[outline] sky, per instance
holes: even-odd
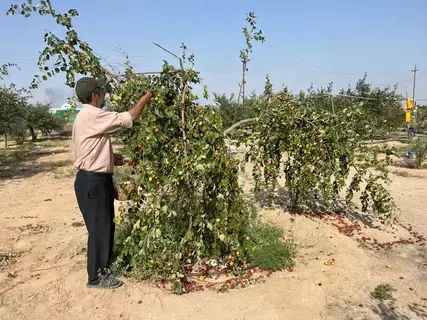
[[[279,0],[213,1],[197,0],[168,1],[114,0],[52,0],[55,10],[63,12],[73,7],[79,11],[75,24],[81,38],[87,41],[95,51],[113,65],[119,67],[124,60],[118,49],[124,50],[130,57],[137,71],[160,71],[163,59],[176,64],[175,59],[152,44],[153,40],[179,55],[181,43],[185,42],[189,52],[195,54],[196,68],[211,92],[237,95],[241,78],[241,65],[239,53],[245,45],[242,28],[245,24],[245,14],[250,11],[256,12],[258,26],[266,38],[266,43],[255,43],[249,64],[246,92],[263,92],[265,77],[268,73],[276,91],[285,85],[292,91],[306,90],[312,83],[315,88],[324,87],[332,81],[336,90],[352,85],[367,72],[369,81],[375,86],[383,87],[398,84],[398,92],[404,95],[406,90],[412,95],[413,67],[417,63],[416,99],[427,98],[427,19],[427,0],[307,0],[291,1]],[[43,37],[46,30],[61,32],[53,19],[48,17],[34,17],[27,19],[21,16],[6,16],[5,14],[13,0],[0,0],[0,64],[12,62],[19,65],[20,70],[11,70],[11,75],[0,83],[5,84],[12,82],[25,87],[29,86],[33,75],[38,72],[37,62],[38,54],[44,47]],[[57,75],[33,92],[33,99],[42,102],[50,102],[59,107],[74,91],[64,85],[65,77]],[[201,97],[201,87],[196,88]]]

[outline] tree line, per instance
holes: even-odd
[[[32,141],[37,141],[39,131],[43,136],[47,136],[54,132],[61,132],[64,128],[66,120],[50,112],[50,105],[43,103],[31,103],[29,92],[24,89],[18,89],[15,85],[6,86],[0,87],[0,135],[4,136],[6,149],[9,139],[13,139],[18,145],[23,144],[26,139],[30,136]]]
[[[338,94],[333,94],[333,87],[332,83],[326,88],[315,89],[311,87],[306,91],[302,91],[298,93],[288,94],[291,100],[308,102],[319,110],[326,110],[334,113],[345,108],[350,104],[357,103],[361,103],[361,110],[363,117],[369,124],[369,130],[372,130],[372,138],[384,138],[390,132],[399,131],[405,127],[404,118],[404,110],[402,106],[402,101],[403,97],[397,93],[397,86],[381,88],[376,87],[367,81],[366,74],[363,78],[359,79],[354,87],[343,88],[338,90]],[[239,103],[233,95],[213,93],[213,103],[209,107],[219,112],[225,128],[229,127],[242,120],[258,117],[261,111],[259,105],[260,100],[265,96],[265,93],[258,95],[254,92]],[[286,87],[281,92],[288,95]],[[234,118],[235,110],[237,110],[237,117]]]

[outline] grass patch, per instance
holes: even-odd
[[[371,296],[375,299],[382,301],[387,300],[393,300],[392,292],[395,291],[396,291],[391,285],[387,284],[381,284],[380,286],[379,284],[371,294]]]
[[[409,145],[404,145],[406,146],[395,147],[395,155],[402,158],[407,156],[407,154],[410,149]]]
[[[0,251],[0,270],[1,270],[15,263],[20,255],[19,253],[13,252]]]
[[[83,227],[84,225],[84,223],[80,222],[74,222],[70,225],[77,228],[79,227]]]
[[[54,172],[54,176],[56,179],[67,178],[72,177],[76,175],[77,169],[70,163],[60,163]]]
[[[294,242],[290,239],[284,239],[284,232],[282,228],[266,224],[259,224],[253,228],[249,236],[250,236],[251,245],[249,251],[249,260],[252,265],[265,269],[275,271],[282,270],[290,267],[295,264],[293,259],[296,248]]]
[[[47,226],[38,223],[36,224],[29,224],[25,226],[19,227],[19,230],[23,232],[27,232],[31,234],[35,234],[46,233],[52,230],[52,229]]]
[[[0,149],[0,160],[3,165],[7,165],[14,164],[17,162],[29,161],[35,158],[32,154],[33,150],[34,152],[34,147],[30,146],[23,146],[13,149]]]

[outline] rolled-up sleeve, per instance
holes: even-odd
[[[106,111],[101,110],[94,118],[90,125],[90,129],[96,134],[100,134],[111,133],[116,131],[121,128],[128,128],[132,127],[133,123],[131,115],[127,112],[122,112],[122,113]]]

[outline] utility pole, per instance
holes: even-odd
[[[417,122],[418,118],[418,114],[417,105],[415,101],[415,97],[416,83],[416,74],[418,70],[416,65],[415,63],[413,71],[412,69],[411,71],[412,71],[414,75],[413,76],[413,91],[412,100],[414,105],[415,119],[416,125],[418,128],[418,124]]]
[[[416,81],[416,73],[418,70],[416,66],[416,63],[413,70],[410,70],[414,73],[413,80],[413,94],[412,98],[415,103],[415,97]]]

